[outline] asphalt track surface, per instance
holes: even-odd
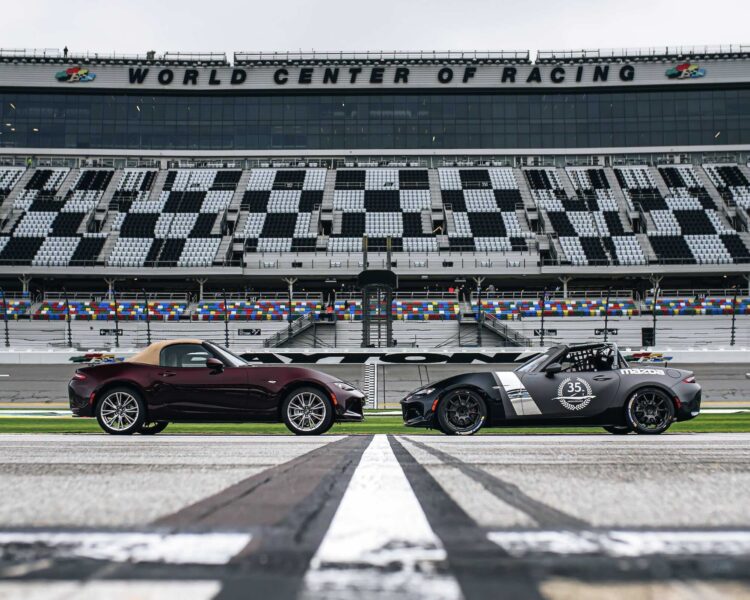
[[[674,434],[661,436],[487,436],[468,438],[437,436],[325,436],[321,438],[160,436],[150,437],[0,435],[0,598],[165,598],[358,598],[539,598],[559,600],[598,598],[750,598],[750,434]]]

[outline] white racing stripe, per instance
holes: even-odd
[[[45,533],[5,532],[0,534],[0,555],[4,546],[34,545],[39,553],[39,546],[46,546],[53,553],[58,552],[68,558],[85,558],[122,563],[138,563],[145,562],[154,563],[220,565],[225,564],[245,547],[252,537],[248,534],[220,533],[196,534],[122,533],[100,532],[77,532]]]
[[[614,530],[605,532],[595,531],[523,531],[489,532],[488,539],[498,545],[511,555],[517,557],[542,554],[567,555],[594,554],[615,557],[636,557],[657,555],[690,557],[703,555],[718,556],[750,556],[750,531],[639,531]]]
[[[363,454],[329,528],[312,561],[304,581],[303,598],[347,599],[356,598],[358,593],[367,598],[423,598],[433,600],[455,600],[463,597],[455,579],[445,572],[446,553],[439,539],[430,527],[426,517],[385,435],[376,435]]]
[[[494,375],[499,384],[503,387],[508,396],[513,409],[518,416],[540,415],[541,411],[520,379],[514,372],[496,371]]]

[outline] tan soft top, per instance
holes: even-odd
[[[125,362],[131,362],[156,366],[160,366],[160,353],[163,348],[171,345],[180,344],[202,344],[202,340],[190,338],[178,339],[162,341],[153,343],[145,349],[126,359]]]

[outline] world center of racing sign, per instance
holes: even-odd
[[[399,63],[318,65],[298,64],[227,66],[218,67],[204,66],[147,64],[139,65],[106,64],[88,65],[83,63],[74,67],[94,73],[95,77],[84,82],[58,78],[62,64],[0,63],[0,86],[11,87],[91,90],[95,89],[209,91],[245,91],[264,90],[286,92],[292,90],[341,91],[345,90],[470,89],[494,89],[524,91],[539,89],[561,89],[654,86],[669,88],[724,83],[750,83],[750,60],[734,60],[730,61],[703,61],[691,73],[701,73],[702,77],[675,77],[668,75],[680,66],[677,62],[630,63],[620,62],[584,64],[452,64],[448,65]]]

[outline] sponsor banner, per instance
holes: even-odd
[[[729,61],[632,63],[558,64],[533,65],[525,64],[468,64],[434,65],[402,63],[382,64],[276,65],[224,67],[195,66],[80,64],[75,65],[14,63],[0,63],[0,86],[88,89],[130,89],[204,91],[274,90],[279,91],[311,89],[329,91],[357,89],[379,90],[384,89],[402,90],[413,88],[461,89],[480,88],[514,89],[600,87],[652,85],[669,86],[708,83],[735,83],[750,82],[750,59]]]
[[[327,351],[329,352],[248,352],[242,354],[242,358],[252,363],[275,364],[361,364],[370,363],[416,365],[425,364],[506,364],[515,362],[521,356],[530,358],[536,353],[520,352],[473,352],[443,353],[417,352],[345,352]]]

